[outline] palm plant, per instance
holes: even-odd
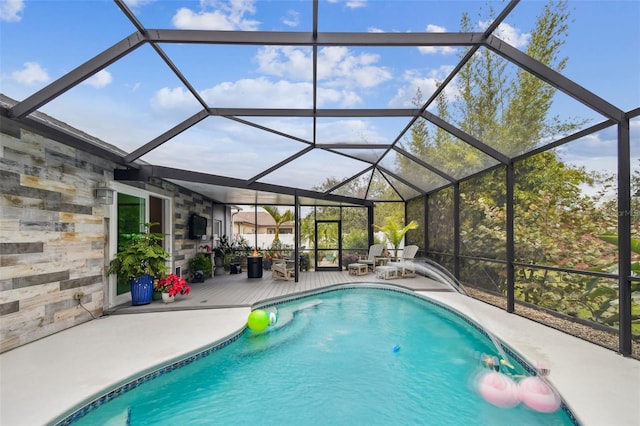
[[[373,226],[383,232],[389,242],[394,248],[394,257],[398,257],[398,249],[406,233],[410,230],[419,228],[417,222],[413,220],[408,224],[403,227],[396,222],[393,218],[387,216],[384,226],[374,225]]]
[[[276,207],[268,206],[261,206],[274,220],[275,224],[275,229],[274,242],[279,240],[279,228],[281,224],[290,221],[294,220],[294,216],[291,210],[287,210],[283,213],[280,213]]]

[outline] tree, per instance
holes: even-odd
[[[282,214],[276,207],[268,206],[261,206],[273,219],[275,223],[275,231],[274,242],[279,241],[279,231],[280,225],[286,222],[291,221],[295,219],[293,214],[291,210],[287,210]]]
[[[616,247],[598,238],[602,234],[616,233],[617,211],[615,201],[609,202],[604,193],[592,196],[583,192],[584,187],[600,183],[605,190],[611,177],[597,175],[582,168],[565,164],[553,149],[515,162],[514,210],[515,260],[526,264],[553,266],[579,270],[600,270],[616,263]],[[443,91],[436,100],[437,114],[483,143],[512,158],[533,150],[546,141],[556,139],[583,126],[586,121],[574,119],[564,120],[550,114],[556,89],[525,70],[515,67],[488,49],[482,47],[462,68],[456,78],[453,102],[448,102]],[[612,326],[617,325],[617,281],[605,278],[589,279],[582,275],[523,266],[516,268],[516,297],[531,303]],[[460,244],[462,254],[488,259],[506,260],[506,167],[499,167],[460,183]],[[452,137],[440,137],[423,122],[416,122],[405,145],[411,153],[424,159],[455,178],[464,177],[496,162],[486,154]],[[533,58],[559,72],[567,65],[567,58],[560,53],[568,33],[569,14],[566,1],[550,0],[537,19],[525,52]],[[452,186],[429,196],[429,247],[431,251],[450,253],[452,248]],[[464,262],[461,274],[475,284],[481,278],[496,291],[506,291],[506,275],[503,263]],[[471,21],[467,15],[462,15],[461,31],[473,31]],[[411,161],[399,161],[399,168],[413,174]],[[632,226],[637,236],[638,218],[634,216]],[[494,16],[492,10],[482,21],[490,21]],[[421,103],[421,92],[414,98]]]

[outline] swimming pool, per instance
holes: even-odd
[[[139,380],[109,402],[104,399],[69,420],[78,419],[74,424],[104,424],[111,420],[130,421],[130,425],[165,424],[440,424],[528,424],[565,425],[574,423],[566,411],[561,410],[551,414],[536,413],[521,405],[510,409],[500,409],[482,400],[472,388],[470,381],[479,367],[478,354],[496,352],[494,345],[483,333],[464,319],[423,299],[397,291],[386,291],[376,288],[357,288],[331,291],[276,305],[279,322],[261,334],[246,330],[234,341],[219,349],[181,363],[181,368],[166,368],[149,379]],[[519,374],[524,374],[525,368],[512,360]]]

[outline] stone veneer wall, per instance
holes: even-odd
[[[99,205],[94,198],[93,189],[97,183],[112,180],[115,164],[77,149],[20,128],[3,118],[0,141],[0,353],[90,320],[92,316],[73,298],[77,292],[85,293],[80,302],[97,318],[107,309],[107,278],[105,274],[109,253],[105,249],[108,233],[105,206]],[[157,181],[136,185],[161,194],[173,197],[173,225],[174,229],[173,252],[173,267],[180,266],[185,277],[189,259],[195,255],[198,243],[188,239],[188,218],[190,213],[196,212],[208,218],[211,224],[212,202],[199,195],[165,181]]]

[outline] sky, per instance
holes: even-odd
[[[78,1],[56,0],[0,0],[0,93],[20,101],[136,31],[114,2],[105,0]],[[186,119],[203,108],[151,48],[145,45],[44,106],[41,111],[130,152]],[[219,46],[164,44],[160,46],[212,107],[311,108],[311,50],[304,47],[262,46]],[[410,108],[419,87],[425,100],[459,60],[461,48],[440,47],[362,48],[336,46],[319,48],[318,108]],[[640,107],[640,0],[614,1],[568,1],[569,21],[568,37],[560,53],[568,58],[564,75],[624,111]],[[246,179],[304,149],[302,143],[219,117],[211,117],[141,159],[154,163]],[[502,11],[503,1],[324,0],[319,3],[319,32],[459,32],[461,14],[467,12],[475,32],[487,28],[487,10]],[[311,1],[260,0],[202,1],[126,0],[127,5],[146,28],[264,31],[312,31]],[[322,182],[330,169],[337,178],[368,166],[360,161],[315,150],[264,178],[263,182],[286,185],[304,181],[305,190]],[[391,143],[408,119],[318,119],[317,139],[323,142]],[[558,151],[566,162],[596,170],[615,170],[616,128],[611,128],[563,147]],[[523,0],[495,34],[518,49],[526,50],[537,17],[546,2]],[[554,99],[553,113],[562,119],[584,120],[589,125],[602,121],[603,117],[560,92]],[[313,138],[310,118],[247,118],[248,121],[282,130],[306,141]],[[632,120],[632,166],[637,168],[640,155],[640,119]],[[449,100],[456,96],[457,88],[453,85],[446,90]]]

